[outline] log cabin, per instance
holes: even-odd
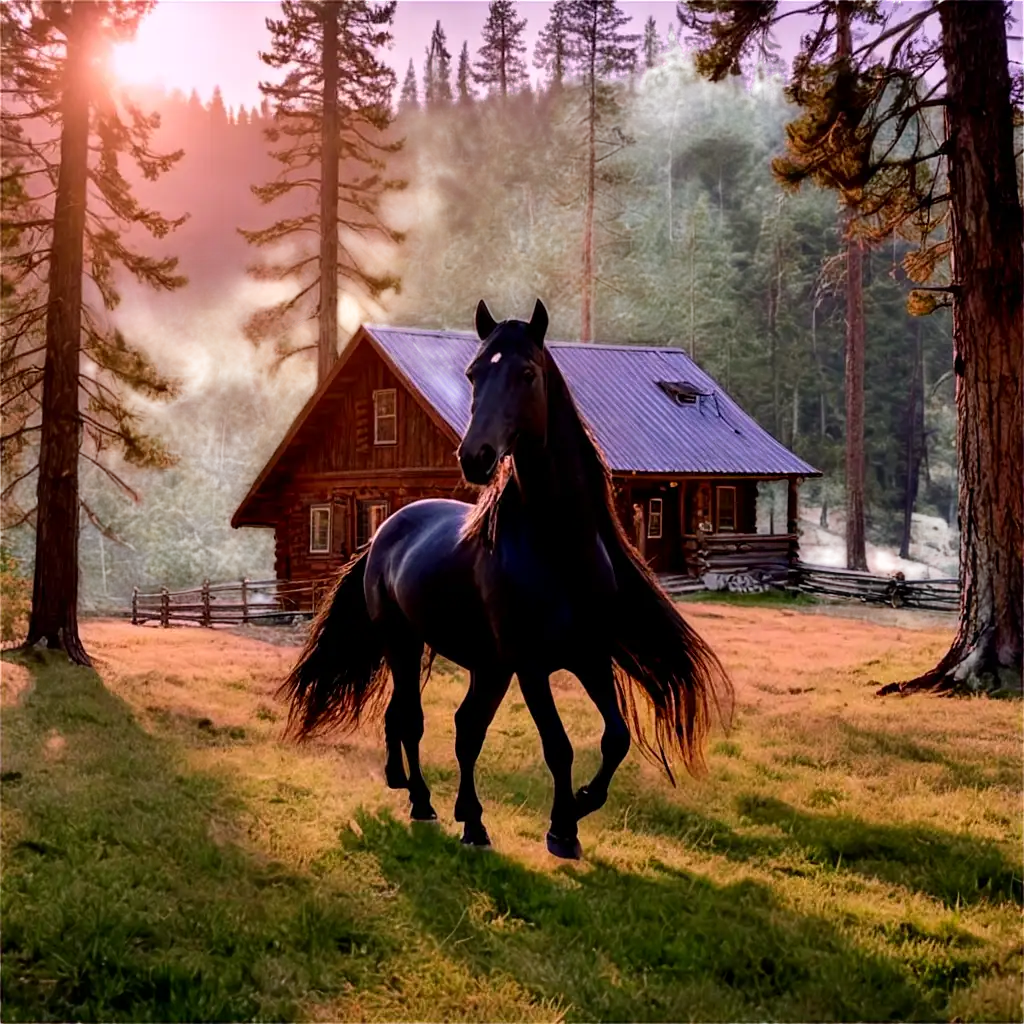
[[[549,342],[549,348],[608,463],[622,523],[656,573],[701,576],[710,571],[760,570],[783,578],[796,555],[799,482],[820,473],[774,439],[681,350],[663,347]],[[425,497],[453,497],[473,502],[476,491],[463,482],[455,453],[470,416],[471,389],[464,373],[479,344],[474,334],[367,324],[356,330],[329,374],[299,414],[232,517],[232,526],[274,529],[276,578],[293,582],[328,578],[370,540],[383,521],[400,506]],[[768,481],[788,482],[785,532],[757,532],[758,485]]]

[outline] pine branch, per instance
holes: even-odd
[[[98,468],[113,482],[136,503],[141,502],[141,497],[137,491],[108,467],[101,463],[86,452],[80,450],[80,456]]]

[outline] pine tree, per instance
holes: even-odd
[[[650,16],[645,23],[642,47],[644,59],[644,67],[649,70],[657,66],[661,54],[662,46],[654,17]]]
[[[132,38],[149,3],[39,3],[21,0],[0,7],[5,53],[2,74],[4,91],[16,101],[3,106],[4,206],[2,381],[6,417],[2,449],[4,467],[20,461],[22,472],[4,485],[5,527],[36,520],[33,599],[26,643],[63,649],[74,663],[90,664],[77,630],[79,514],[105,528],[79,493],[78,462],[83,459],[132,496],[136,494],[109,465],[108,451],[143,468],[166,466],[172,460],[161,444],[141,431],[138,415],[126,395],[133,391],[151,399],[169,398],[176,386],[110,325],[109,314],[121,301],[113,270],[119,266],[143,284],[168,291],[184,285],[173,258],[153,258],[127,248],[122,234],[137,225],[159,239],[181,223],[139,205],[119,168],[119,158],[129,156],[149,180],[167,171],[183,154],[154,154],[149,140],[160,121],[113,92],[96,58],[111,44]],[[36,506],[12,516],[19,503],[17,484],[37,470]],[[101,308],[86,303],[85,279]],[[16,413],[13,423],[7,416],[9,405]]]
[[[665,44],[665,52],[670,61],[674,63],[678,63],[680,58],[679,39],[679,31],[673,22],[669,27],[668,37]]]
[[[1024,568],[1020,554],[1024,540],[1024,427],[1020,397],[1024,331],[1024,239],[1013,133],[1013,85],[1008,65],[1005,5],[997,0],[939,5],[939,39],[926,37],[924,23],[934,10],[930,5],[889,20],[826,77],[816,73],[824,32],[804,38],[789,93],[806,111],[788,130],[798,158],[776,161],[778,175],[794,184],[807,177],[837,190],[879,239],[900,230],[919,245],[903,262],[910,277],[923,287],[911,293],[911,311],[923,315],[945,304],[953,306],[953,371],[957,379],[959,496],[962,593],[958,633],[948,653],[934,669],[901,687],[982,690],[1021,687],[1024,646]],[[697,67],[710,77],[723,77],[763,40],[780,14],[779,4],[692,0],[679,10],[703,43]],[[945,112],[944,129],[930,115],[939,108]],[[949,282],[941,280],[947,257]],[[942,63],[945,76],[932,74]]]
[[[318,200],[318,212],[308,204],[264,229],[240,232],[252,244],[272,252],[250,271],[259,280],[296,281],[300,288],[293,296],[255,314],[245,328],[252,341],[274,338],[281,359],[314,346],[294,344],[291,332],[297,319],[310,316],[310,306],[318,319],[317,362],[318,382],[325,379],[338,354],[338,280],[342,277],[358,296],[374,301],[400,283],[391,273],[373,271],[349,240],[377,237],[395,245],[402,237],[384,222],[379,209],[382,196],[404,185],[385,176],[385,158],[401,145],[388,140],[395,75],[378,55],[390,42],[395,2],[284,0],[281,20],[267,19],[272,48],[260,57],[270,67],[287,71],[281,84],[260,83],[264,96],[275,103],[273,123],[263,132],[281,169],[273,182],[252,188],[259,201],[268,205],[289,196],[293,202],[314,193]],[[274,253],[284,241],[303,242],[312,229],[320,238],[316,253],[306,246],[282,259]]]
[[[545,70],[548,76],[548,88],[552,90],[560,90],[569,71],[568,0],[555,0],[552,6],[548,22],[539,34],[534,53],[534,64],[538,69]]]
[[[413,61],[410,60],[400,95],[399,106],[399,113],[419,109],[418,86]]]
[[[569,51],[569,66],[579,74],[586,97],[584,120],[586,134],[586,175],[582,265],[581,340],[590,341],[593,337],[593,312],[595,269],[595,242],[594,229],[597,181],[598,149],[603,160],[629,142],[620,130],[617,134],[610,123],[621,111],[615,85],[606,79],[632,70],[636,63],[636,46],[640,37],[621,31],[630,20],[614,0],[570,0],[565,11]],[[599,127],[608,133],[599,140]]]
[[[224,103],[221,89],[219,85],[214,87],[209,109],[214,131],[216,133],[228,125],[229,117],[227,109]]]
[[[471,81],[472,77],[468,47],[468,42],[464,42],[460,55],[457,73],[457,88],[459,104],[465,106],[473,102],[473,93]]]
[[[451,84],[451,55],[446,46],[446,36],[439,20],[435,24],[427,52],[424,77],[424,102],[428,109],[451,104],[453,98]]]
[[[527,80],[526,65],[522,55],[527,51],[523,36],[527,22],[526,18],[516,18],[514,0],[490,0],[487,22],[483,26],[483,44],[479,49],[474,74],[475,81],[503,97],[518,90]]]

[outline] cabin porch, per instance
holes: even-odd
[[[706,477],[646,478],[637,474],[615,479],[619,515],[628,534],[655,572],[700,577],[709,572],[731,573],[756,570],[769,573],[774,579],[785,579],[798,550],[798,498],[799,478]]]

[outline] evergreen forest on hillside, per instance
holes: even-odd
[[[635,70],[611,77],[601,114],[594,206],[593,339],[598,342],[673,345],[688,352],[771,433],[826,474],[802,487],[803,502],[834,507],[842,501],[844,332],[842,229],[836,195],[810,186],[786,193],[772,176],[771,158],[783,150],[785,125],[795,114],[783,96],[783,80],[766,67],[718,85],[698,78],[685,46],[647,30]],[[154,182],[125,170],[141,201],[186,222],[164,239],[133,233],[132,242],[151,255],[177,255],[189,285],[174,294],[146,294],[130,280],[118,281],[123,300],[113,319],[181,389],[171,401],[132,399],[148,427],[178,459],[160,472],[116,463],[116,471],[139,495],[136,503],[93,466],[82,470],[82,492],[97,520],[83,522],[81,557],[85,605],[121,603],[136,584],[143,588],[273,574],[270,531],[231,531],[229,517],[316,383],[313,363],[304,354],[280,362],[278,352],[313,342],[315,324],[298,322],[285,345],[252,338],[253,314],[289,295],[290,284],[250,272],[260,256],[240,232],[264,228],[269,217],[252,190],[278,173],[265,132],[274,125],[274,106],[228,111],[218,93],[208,105],[196,96],[143,92],[138,101],[161,116],[154,143],[163,151],[185,150],[181,161]],[[370,272],[390,283],[375,295],[341,285],[341,342],[363,321],[469,330],[480,297],[501,317],[526,316],[539,295],[552,313],[551,338],[580,337],[586,153],[586,90],[549,60],[538,85],[517,74],[508,83],[480,71],[482,40],[447,39],[439,24],[424,69],[397,70],[395,109],[378,175],[395,185],[380,200],[390,239],[354,235],[348,240]],[[870,247],[865,264],[867,509],[869,537],[876,543],[899,546],[906,504],[956,525],[955,424],[949,311],[914,318],[907,313],[906,241],[891,237]],[[4,540],[27,568],[33,543],[27,527],[18,527]],[[310,215],[301,195],[286,195],[275,206],[276,217]],[[341,178],[357,172],[342,159]]]

